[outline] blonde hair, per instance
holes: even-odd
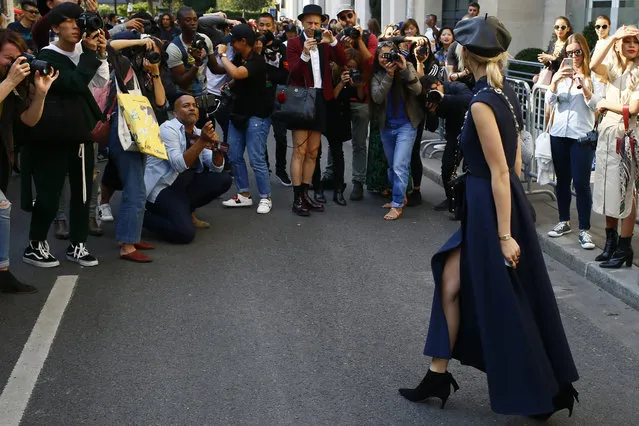
[[[459,59],[459,69],[467,68],[470,70],[476,69],[485,64],[488,83],[491,87],[501,89],[503,88],[503,82],[504,76],[503,71],[507,64],[509,56],[507,52],[503,52],[495,57],[484,57],[471,52],[459,44],[456,49],[456,53]]]
[[[623,39],[618,41],[618,49],[616,45],[614,49],[615,54],[612,58],[607,77],[608,81],[612,82],[621,76],[628,70],[630,71],[627,84],[624,91],[622,93],[622,102],[625,104],[629,103],[631,94],[638,89],[639,83],[639,55],[632,60],[628,60],[624,68],[622,56],[622,49]],[[627,27],[636,29],[637,27],[633,25],[626,26]]]

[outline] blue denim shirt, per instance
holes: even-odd
[[[184,154],[187,149],[187,143],[184,125],[175,118],[165,122],[160,127],[161,137],[167,152],[168,160],[164,160],[151,156],[147,156],[145,174],[144,179],[147,192],[147,200],[153,203],[161,191],[173,184],[179,174],[187,170],[188,168],[184,160]],[[213,151],[204,148],[199,157],[203,165],[208,167],[212,172],[222,172],[224,163],[219,167],[215,166],[213,162]],[[200,129],[194,128],[194,135],[200,135]]]

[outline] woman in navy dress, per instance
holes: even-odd
[[[516,172],[522,169],[517,130],[521,124],[521,111],[514,92],[504,81],[502,72],[511,35],[495,17],[477,17],[458,23],[454,35],[461,46],[458,52],[464,63],[462,67],[472,71],[477,82],[461,137],[461,145],[469,173],[466,179],[466,205],[461,227],[431,260],[435,286],[430,323],[424,354],[432,358],[429,371],[416,389],[399,389],[404,397],[414,402],[423,402],[430,397],[440,398],[443,406],[450,394],[450,388],[459,389],[448,369],[449,360],[453,358],[487,373],[491,408],[498,413],[532,416],[544,420],[560,409],[572,410],[577,394],[572,385],[578,377],[536,234],[532,207],[526,197]]]

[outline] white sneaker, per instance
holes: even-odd
[[[248,207],[253,205],[253,201],[250,195],[246,197],[240,194],[237,194],[230,199],[222,202],[225,207]]]
[[[591,250],[595,248],[595,244],[593,243],[592,238],[590,234],[587,230],[581,230],[579,234],[579,242],[582,248],[587,250]]]
[[[272,202],[273,201],[268,198],[261,198],[257,210],[258,215],[259,214],[267,214],[271,211],[272,207]]]
[[[102,222],[113,222],[114,218],[110,207],[110,204],[106,203],[108,204],[100,204],[96,209],[96,215],[98,220]]]

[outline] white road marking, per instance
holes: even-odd
[[[16,364],[0,397],[0,426],[19,426],[39,375],[47,358],[62,318],[72,296],[79,276],[59,276],[56,281]]]

